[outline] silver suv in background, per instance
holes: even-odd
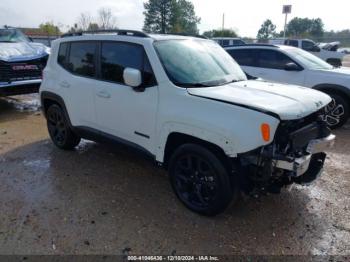
[[[278,39],[272,39],[268,41],[269,44],[282,45],[286,45],[296,47],[304,50],[311,53],[316,56],[320,58],[330,64],[334,66],[338,67],[342,66],[342,61],[345,55],[346,54],[332,50],[325,49],[318,45],[313,41],[309,39],[287,39],[282,38]]]
[[[270,81],[303,86],[312,88],[321,91],[330,95],[333,99],[332,103],[327,106],[324,117],[330,127],[335,128],[339,127],[346,123],[350,114],[350,68],[342,67],[336,68],[315,56],[301,49],[290,46],[282,45],[272,45],[255,44],[236,47],[229,47],[225,49],[240,65],[247,75],[252,77],[261,78]]]

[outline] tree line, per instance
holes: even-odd
[[[200,18],[196,16],[193,4],[189,1],[185,0],[150,0],[144,3],[144,15],[145,17],[143,29],[145,32],[152,33],[179,33],[192,34],[194,35],[199,34],[198,25],[200,22]]]
[[[299,38],[312,37],[316,37],[321,38],[325,33],[323,21],[319,18],[314,19],[294,17],[287,25],[286,28],[286,34],[285,32],[286,37],[295,37]],[[276,37],[280,37],[284,36],[284,31],[276,32],[276,27],[269,18],[263,22],[257,34],[257,39],[267,39]]]
[[[198,26],[201,20],[196,14],[194,6],[189,0],[149,0],[144,3],[144,20],[143,31],[150,33],[173,33],[195,35],[199,34]],[[350,30],[344,30],[337,32],[332,31],[326,32],[324,28],[324,24],[321,18],[314,19],[295,17],[286,25],[286,37],[311,38],[317,41],[332,39],[344,39],[350,42]],[[72,32],[103,29],[117,29],[117,19],[110,8],[102,8],[98,10],[96,15],[94,16],[89,13],[81,13],[77,19],[75,24],[69,28],[68,32]],[[257,39],[264,40],[285,36],[283,31],[277,32],[275,24],[268,18],[262,24],[257,33]],[[232,29],[215,29],[203,32],[203,35],[209,38],[218,37],[239,37],[237,33]],[[40,29],[48,35],[60,35],[60,27],[52,23],[48,22],[40,25]]]

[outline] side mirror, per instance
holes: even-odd
[[[314,45],[311,49],[312,52],[320,52],[321,51],[320,47],[315,45],[315,47]]]
[[[142,76],[140,70],[135,69],[131,68],[125,68],[123,74],[124,83],[129,86],[135,88],[139,87],[142,83]]]
[[[300,71],[300,67],[296,64],[292,62],[288,63],[287,63],[284,68],[284,70],[289,71]]]

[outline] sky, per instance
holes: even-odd
[[[233,28],[240,36],[251,37],[255,37],[263,21],[268,18],[277,26],[277,31],[283,30],[284,21],[285,17],[282,13],[282,6],[285,4],[292,4],[292,14],[288,16],[288,20],[296,16],[301,17],[315,18],[319,17],[323,20],[326,30],[341,30],[350,28],[350,17],[349,12],[350,4],[350,0],[334,0],[330,1],[310,0],[244,0],[240,1],[236,0],[190,0],[194,5],[197,16],[201,17],[200,32],[208,30],[221,28],[223,13],[225,13],[225,28]],[[117,18],[117,26],[120,28],[141,30],[143,25],[143,4],[144,0],[0,0],[0,25],[8,25],[22,27],[36,27],[43,22],[50,21],[60,25],[62,31],[65,31],[76,22],[80,13],[89,13],[94,16],[99,8],[104,7],[111,8],[114,14]]]

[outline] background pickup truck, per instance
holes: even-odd
[[[287,45],[297,47],[309,52],[317,56],[332,65],[338,67],[342,66],[342,61],[345,54],[340,52],[334,51],[330,51],[319,47],[314,41],[307,39],[271,39],[270,41],[269,39],[269,44]]]
[[[0,28],[0,96],[4,96],[24,94],[38,92],[41,82],[42,71],[46,65],[47,60],[49,55],[50,49],[44,45],[39,43],[34,43],[18,29],[9,27]]]

